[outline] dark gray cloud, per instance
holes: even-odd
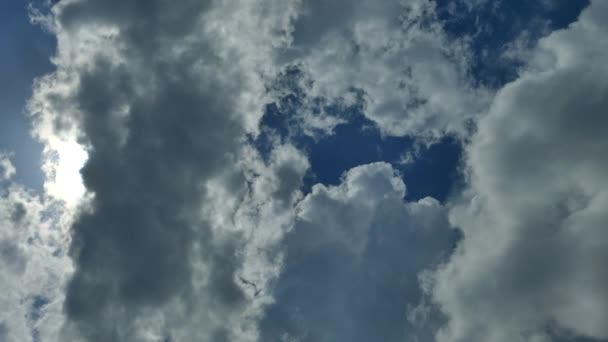
[[[14,204],[13,211],[11,215],[11,218],[13,222],[18,223],[24,218],[27,213],[27,210],[24,204],[18,202]]]
[[[57,135],[73,135],[86,149],[88,158],[80,173],[89,197],[72,226],[70,255],[76,269],[67,287],[65,306],[67,321],[64,338],[91,341],[159,341],[169,335],[178,340],[237,340],[230,322],[230,316],[244,310],[246,298],[242,288],[235,282],[237,270],[243,262],[239,251],[244,241],[240,231],[216,231],[208,216],[211,203],[208,181],[233,174],[221,185],[234,191],[231,196],[236,197],[245,189],[246,181],[238,162],[244,136],[250,121],[255,122],[257,97],[262,97],[263,83],[247,63],[254,57],[243,55],[239,45],[225,40],[221,15],[231,9],[206,1],[134,1],[62,1],[53,8],[52,27],[58,37],[58,70],[39,83],[32,107],[39,110],[39,128],[49,121]],[[254,56],[260,50],[245,50]]]

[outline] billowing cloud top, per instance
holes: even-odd
[[[62,0],[31,8],[31,18],[58,39],[53,72],[36,80],[27,108],[34,137],[44,145],[42,169],[47,178],[41,193],[17,184],[11,152],[0,153],[0,308],[0,342],[355,341],[483,342],[608,341],[608,251],[608,158],[608,117],[608,3],[601,0],[581,3],[571,22],[558,25],[537,17],[515,34],[500,34],[487,16],[504,21],[521,2],[470,0],[433,1],[255,0],[206,1],[196,0]],[[432,157],[460,160],[451,172],[459,177],[442,198],[409,195],[408,186],[421,181],[412,170],[430,158],[425,151],[448,140],[459,147],[462,155]],[[343,150],[330,155],[337,159],[368,153],[373,161],[345,168],[337,182],[317,183],[325,169],[317,164],[319,148],[337,141]],[[542,2],[536,10],[546,14],[568,6],[559,0]],[[358,141],[374,141],[372,151],[346,151]],[[488,55],[497,60],[490,69]]]

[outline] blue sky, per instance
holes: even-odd
[[[29,137],[30,124],[23,108],[31,94],[32,83],[35,77],[39,77],[51,71],[52,67],[50,60],[55,48],[54,38],[39,26],[32,25],[29,19],[26,1],[13,0],[0,3],[0,15],[2,26],[0,33],[1,50],[0,57],[0,72],[8,82],[4,82],[0,94],[0,103],[2,103],[2,121],[0,137],[0,145],[4,151],[10,151],[14,153],[14,164],[21,172],[17,176],[19,180],[36,189],[41,189],[42,183],[42,174],[39,168],[39,162],[42,146]]]
[[[603,269],[608,259],[606,161],[606,141],[608,5],[602,0],[424,0],[386,1],[258,0],[229,2],[116,0],[42,1],[31,3],[48,26],[33,24],[26,0],[10,0],[0,3],[0,135],[0,257],[0,303],[12,309],[0,314],[0,341],[14,342],[307,341],[524,342],[591,342],[608,340],[608,280]],[[33,80],[46,75],[37,89]]]

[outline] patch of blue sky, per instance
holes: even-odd
[[[36,295],[38,296],[34,296],[31,306],[30,313],[30,320],[34,326],[43,316],[43,311],[46,305],[50,303],[49,299],[41,295]],[[34,327],[31,329],[32,339],[35,342],[40,342],[40,334],[37,328]]]
[[[30,136],[31,121],[24,113],[27,100],[31,96],[33,80],[51,71],[53,67],[50,60],[55,48],[54,38],[39,26],[31,24],[28,14],[28,2],[24,0],[0,1],[0,74],[2,78],[0,85],[0,151],[13,153],[12,159],[17,169],[16,180],[21,183],[39,191],[42,187],[43,177],[40,167],[42,145]]]
[[[401,173],[407,186],[406,199],[415,200],[429,196],[444,201],[460,177],[457,168],[461,154],[461,147],[455,140],[448,137],[428,148],[422,147],[418,152],[413,162],[406,162],[407,153],[416,151],[415,140],[409,137],[394,137],[382,135],[376,125],[355,109],[343,112],[332,112],[345,122],[337,125],[331,134],[315,136],[308,135],[294,127],[293,114],[279,109],[287,107],[270,104],[261,122],[262,133],[253,143],[266,158],[272,146],[272,140],[277,137],[284,141],[289,141],[297,147],[307,152],[312,169],[305,179],[304,191],[309,192],[312,185],[319,183],[330,185],[339,185],[341,175],[346,171],[356,166],[382,161],[390,163]],[[285,101],[299,102],[297,96],[291,93]],[[332,108],[325,109],[331,112]]]
[[[479,6],[474,6],[472,11],[468,11],[467,0],[433,0],[436,2],[438,18],[448,35],[453,38],[460,38],[467,37],[470,41],[470,47],[472,54],[471,76],[479,84],[497,88],[514,79],[521,64],[518,60],[500,58],[511,43],[523,37],[523,43],[531,47],[538,39],[555,30],[564,28],[577,19],[581,11],[589,5],[589,0],[553,0],[539,1],[521,0],[477,1]]]

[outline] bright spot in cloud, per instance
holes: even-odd
[[[57,199],[65,201],[68,206],[75,206],[85,193],[85,189],[80,171],[87,159],[88,155],[85,149],[75,141],[55,140],[48,145],[45,154],[45,159],[43,167],[47,177],[44,187],[46,194]]]

